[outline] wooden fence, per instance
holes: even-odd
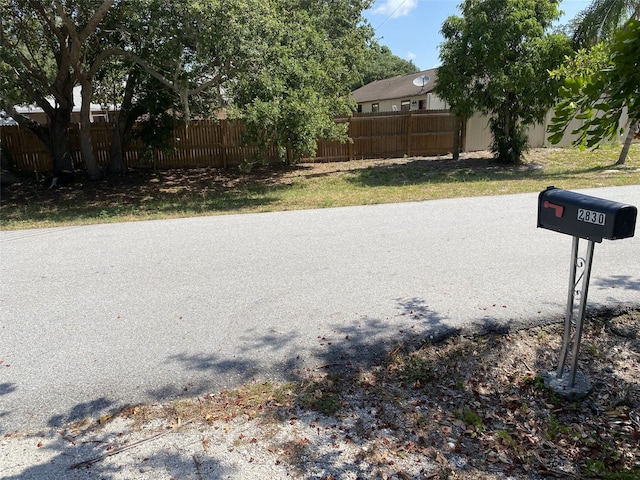
[[[315,161],[327,162],[369,158],[391,158],[405,155],[411,156],[443,155],[452,151],[455,132],[455,117],[447,111],[403,111],[371,114],[355,114],[351,117],[335,120],[339,122],[349,122],[349,136],[353,141],[347,143],[319,141]],[[259,149],[254,145],[244,145],[243,140],[244,126],[232,120],[190,122],[188,128],[181,126],[175,130],[170,153],[155,150],[146,154],[143,145],[138,139],[128,143],[124,161],[129,168],[155,167],[160,169],[209,167],[224,168],[240,164],[244,160],[255,159]],[[32,132],[25,128],[16,126],[1,126],[0,131],[1,146],[8,151],[19,168],[26,171],[46,172],[52,169],[51,155],[48,150]],[[113,125],[102,123],[93,123],[91,133],[96,157],[100,165],[105,165],[108,161]],[[79,145],[79,131],[77,123],[70,126],[70,142],[74,164],[79,168],[83,167]],[[276,161],[275,150],[266,153],[266,160]]]

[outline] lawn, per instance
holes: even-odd
[[[110,177],[100,182],[91,182],[80,176],[74,185],[50,190],[47,182],[39,182],[28,176],[20,183],[3,187],[0,211],[0,228],[4,230],[209,215],[247,213],[428,200],[442,198],[508,194],[540,191],[549,185],[569,189],[640,184],[640,144],[635,143],[624,166],[614,166],[621,147],[607,146],[594,151],[581,151],[575,148],[531,149],[522,165],[513,166],[496,163],[487,152],[467,153],[455,162],[449,157],[414,157],[378,160],[361,160],[339,163],[309,163],[292,166],[261,166],[246,174],[236,169],[204,169],[159,171],[135,170],[122,177]]]

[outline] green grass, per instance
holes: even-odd
[[[245,174],[238,171],[200,170],[196,171],[138,172],[132,177],[117,178],[95,183],[81,182],[73,187],[55,190],[30,182],[3,188],[0,209],[0,229],[15,229],[144,220],[195,216],[320,208],[427,200],[443,198],[509,194],[541,191],[549,185],[569,189],[640,184],[640,143],[632,146],[626,166],[613,167],[621,147],[617,145],[603,147],[595,151],[583,151],[573,148],[531,150],[521,166],[504,166],[481,156],[453,162],[449,157],[433,159],[400,159],[385,161],[355,161],[344,164],[309,164],[288,168],[271,167]]]
[[[482,417],[478,413],[471,409],[467,407],[463,409],[455,411],[455,416],[469,426],[473,426],[478,433],[482,433],[484,427]]]

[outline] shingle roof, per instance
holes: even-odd
[[[367,84],[352,92],[352,96],[357,103],[413,97],[428,93],[433,90],[437,77],[437,69],[431,69],[403,76],[398,76],[387,79],[380,80]],[[418,86],[412,82],[425,75],[429,76],[429,81],[423,86]]]

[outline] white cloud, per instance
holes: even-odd
[[[417,7],[417,0],[384,0],[381,5],[374,9],[374,13],[385,15],[391,18],[395,18],[409,15],[409,13]]]
[[[416,54],[410,51],[408,51],[406,56],[408,60],[412,60],[411,61],[415,60],[416,56]]]

